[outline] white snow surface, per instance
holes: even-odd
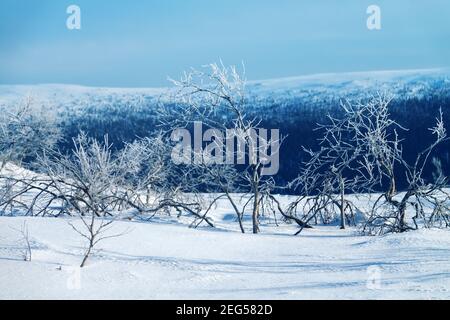
[[[249,81],[247,87],[249,94],[264,97],[268,97],[288,95],[302,95],[311,91],[318,93],[328,92],[344,97],[349,91],[366,90],[373,88],[388,90],[394,87],[402,88],[404,84],[409,84],[409,89],[414,93],[424,87],[430,79],[444,78],[447,84],[450,80],[450,68],[435,68],[433,69],[416,69],[394,70],[316,74],[282,78]],[[106,102],[119,101],[123,104],[132,103],[138,103],[140,99],[149,98],[159,99],[169,92],[174,87],[156,88],[122,88],[90,87],[68,84],[48,84],[14,85],[2,84],[0,88],[0,105],[6,105],[18,103],[27,97],[31,97],[34,102],[44,104],[48,106],[56,104],[60,108],[67,108],[84,104],[97,104],[101,101]]]
[[[335,226],[318,226],[310,230],[304,230],[300,236],[292,236],[298,229],[293,225],[275,226],[272,220],[263,221],[260,235],[250,234],[251,224],[248,216],[245,221],[247,234],[240,233],[231,208],[223,202],[213,213],[216,229],[204,227],[197,229],[188,228],[189,221],[164,218],[149,221],[119,221],[113,224],[112,234],[127,231],[123,236],[106,240],[100,243],[84,269],[79,268],[85,248],[85,242],[69,225],[70,221],[81,224],[77,219],[62,218],[0,217],[0,299],[450,299],[450,230],[431,229],[376,237],[361,236],[355,229],[340,230]],[[164,89],[113,89],[60,85],[36,86],[0,86],[0,104],[10,102],[29,94],[41,101],[55,101],[63,106],[68,101],[90,100],[93,96],[118,97],[158,96]],[[309,84],[313,88],[322,84],[330,85],[351,82],[344,87],[359,84],[364,87],[374,81],[394,82],[444,72],[435,70],[375,73],[371,74],[323,75],[263,81],[249,83],[255,92],[270,93],[292,89]],[[18,230],[27,221],[32,247],[32,262],[22,261],[24,245]]]
[[[334,226],[320,226],[294,237],[295,226],[263,224],[261,235],[239,233],[228,209],[219,206],[214,215],[218,229],[205,228],[191,229],[181,221],[156,220],[152,222],[124,221],[116,222],[111,233],[127,232],[122,237],[108,239],[100,244],[84,269],[79,268],[85,245],[82,238],[69,227],[68,221],[81,222],[65,218],[0,217],[0,299],[446,299],[450,298],[450,231],[434,229],[376,237],[361,236],[353,229],[342,231]],[[22,261],[23,247],[18,230],[25,220],[28,226],[33,253],[31,262]],[[248,232],[251,225],[246,221]]]

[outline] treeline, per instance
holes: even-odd
[[[347,99],[351,101],[363,101],[368,97],[376,93],[375,88],[364,92],[355,90],[351,91],[344,91],[342,96],[333,91],[324,91],[316,90],[284,92],[271,95],[249,95],[249,102],[246,106],[246,115],[260,119],[260,127],[280,129],[281,134],[286,137],[280,152],[280,170],[276,178],[278,184],[284,184],[296,177],[300,163],[306,160],[305,154],[299,152],[303,146],[307,148],[315,148],[322,133],[314,130],[318,123],[324,123],[329,115],[338,118],[342,116],[341,102]],[[71,151],[73,138],[81,131],[96,139],[102,139],[106,133],[115,150],[121,149],[125,143],[134,141],[138,137],[150,136],[161,129],[158,110],[161,106],[170,107],[170,103],[155,97],[143,97],[131,102],[113,98],[106,101],[84,101],[81,106],[64,108],[60,113],[63,138],[59,144],[61,150]],[[405,159],[412,160],[418,151],[430,143],[429,128],[435,121],[436,116],[442,108],[445,123],[450,123],[450,84],[443,80],[429,80],[426,86],[412,82],[393,89],[393,99],[390,104],[390,110],[393,119],[408,129],[399,132],[400,137],[404,140],[403,149]],[[445,142],[438,150],[444,172],[450,173],[450,142]],[[232,120],[231,114],[217,113],[217,120],[226,123]],[[424,173],[425,178],[433,177],[433,168],[429,166]],[[407,185],[404,177],[400,177],[398,183],[401,189]],[[291,193],[286,190],[279,190],[283,193]]]

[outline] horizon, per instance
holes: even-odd
[[[323,78],[335,76],[361,76],[361,77],[373,75],[378,76],[399,76],[414,75],[415,73],[432,74],[441,74],[450,76],[450,67],[437,67],[435,68],[400,69],[375,70],[340,72],[329,72],[305,74],[275,78],[255,79],[247,79],[247,84],[254,84],[273,81],[307,80],[310,78]],[[42,83],[0,83],[0,87],[23,87],[46,86],[54,86],[73,87],[105,89],[134,89],[138,90],[153,89],[157,90],[170,88],[173,87],[169,85],[153,86],[103,86],[87,85],[75,83],[52,82]],[[336,82],[344,81],[341,79],[335,79]],[[170,85],[170,80],[166,82]]]

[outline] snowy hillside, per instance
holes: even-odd
[[[369,97],[378,92],[386,92],[394,96],[390,108],[394,118],[405,127],[411,130],[420,140],[405,146],[405,155],[417,153],[428,141],[429,126],[433,124],[441,107],[444,113],[444,120],[450,123],[450,69],[420,70],[383,71],[313,75],[279,79],[251,81],[247,84],[248,102],[246,109],[248,116],[260,119],[262,127],[279,129],[282,135],[287,137],[282,147],[281,168],[278,178],[283,183],[293,179],[299,163],[303,162],[302,146],[315,149],[320,132],[314,131],[318,123],[326,123],[328,113],[335,115],[342,111],[339,103],[346,98],[355,101]],[[125,142],[131,142],[137,137],[144,137],[156,131],[159,123],[158,106],[162,103],[170,103],[170,88],[99,88],[57,84],[45,85],[0,85],[0,107],[20,104],[27,96],[32,97],[33,101],[44,108],[48,114],[55,114],[61,124],[64,138],[59,147],[63,150],[71,149],[71,140],[81,130],[98,139],[103,139],[104,135],[108,134],[110,142],[119,148]],[[444,168],[450,168],[450,157],[444,153],[442,159]],[[222,122],[228,118],[229,114],[216,114]]]
[[[226,230],[192,230],[181,224],[121,222],[114,225],[114,232],[129,231],[123,237],[106,240],[84,269],[77,268],[84,248],[82,240],[70,227],[65,219],[0,217],[0,299],[20,298],[25,299],[259,299],[450,299],[450,232],[446,230],[423,230],[415,232],[374,238],[357,236],[353,230],[341,231],[334,227],[321,227],[307,231],[299,237],[291,237],[293,230],[289,227],[266,229],[264,234],[256,236]],[[33,257],[31,262],[21,261],[22,247],[17,230],[27,220],[32,243]],[[235,223],[222,221],[225,227]]]
[[[260,81],[254,81],[250,82],[250,86],[258,86],[262,88],[262,92],[268,91],[300,89],[300,88],[311,89],[322,87],[329,87],[338,90],[339,88],[352,87],[355,89],[362,88],[370,88],[378,84],[401,84],[425,82],[427,79],[436,78],[448,78],[450,75],[450,70],[446,69],[419,69],[415,70],[398,70],[382,71],[362,72],[340,73],[330,73],[309,75],[294,77],[275,79],[271,79]]]
[[[342,98],[350,93],[365,90],[400,90],[408,86],[409,93],[413,94],[432,86],[434,81],[443,82],[450,86],[450,69],[419,69],[417,70],[402,70],[320,74],[254,81],[249,81],[247,87],[249,94],[261,98],[280,96],[305,95],[312,92],[324,94],[340,95]],[[157,98],[164,94],[170,88],[117,88],[87,87],[76,85],[52,84],[41,84],[39,85],[0,85],[0,103],[9,103],[14,102],[23,97],[30,96],[42,103],[48,103],[68,106],[77,102],[91,102],[107,100],[111,102],[115,100],[144,103],[144,99]]]

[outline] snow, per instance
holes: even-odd
[[[449,69],[442,68],[442,69],[437,68],[435,69],[417,69],[395,70],[372,71],[364,72],[330,73],[325,73],[299,76],[283,78],[254,81],[249,82],[249,86],[258,85],[268,90],[281,89],[279,90],[306,88],[311,88],[347,84],[352,83],[353,85],[364,86],[371,86],[374,82],[385,82],[393,83],[401,81],[408,81],[421,79],[422,77],[435,76],[448,76],[450,73]]]
[[[358,92],[365,89],[381,88],[385,90],[400,89],[407,85],[412,92],[418,91],[431,81],[442,80],[445,84],[450,78],[450,68],[436,68],[434,69],[415,69],[357,72],[316,74],[274,79],[258,80],[249,81],[247,87],[248,92],[261,98],[266,97],[289,95],[301,96],[312,91],[317,93],[338,95],[342,98],[350,92]],[[46,104],[55,104],[66,108],[72,104],[77,105],[81,102],[98,103],[102,101],[116,100],[121,101],[133,101],[137,98],[161,98],[171,88],[122,88],[90,87],[67,84],[37,84],[35,85],[0,85],[0,104],[7,104],[16,103],[26,97],[32,97],[35,102]]]
[[[356,229],[339,230],[337,226],[318,226],[310,230],[304,230],[300,236],[292,236],[298,229],[293,225],[276,225],[272,219],[263,220],[260,235],[250,234],[251,218],[247,215],[244,220],[248,234],[241,234],[231,208],[223,201],[212,213],[216,229],[204,227],[189,229],[189,218],[161,217],[149,221],[125,220],[114,223],[111,234],[127,231],[123,236],[102,241],[84,269],[79,268],[85,246],[83,239],[70,227],[69,222],[81,224],[77,219],[41,217],[0,217],[0,299],[450,299],[450,230],[431,229],[376,237],[360,236]],[[284,93],[301,89],[341,91],[351,88],[358,91],[377,82],[392,83],[413,82],[411,92],[415,92],[423,86],[422,79],[429,77],[447,77],[449,70],[411,70],[348,74],[328,74],[249,82],[249,90],[256,94],[269,96],[276,92]],[[51,101],[65,108],[79,107],[81,101],[118,99],[124,101],[142,97],[157,97],[166,89],[138,89],[96,88],[68,85],[43,85],[15,86],[1,85],[0,90],[0,104],[12,102],[29,95],[41,102]],[[22,257],[24,247],[19,231],[25,220],[28,226],[32,248],[32,262],[25,262]],[[23,176],[34,174],[17,167],[8,167],[4,170]],[[284,201],[289,201],[289,197],[279,197]],[[369,205],[363,201],[358,206]]]
[[[0,217],[0,299],[372,299],[450,299],[450,230],[427,230],[377,237],[360,236],[355,230],[340,230],[334,226],[320,226],[294,238],[295,227],[284,225],[277,227],[268,220],[263,224],[261,235],[242,234],[237,231],[236,222],[227,218],[231,212],[222,206],[216,213],[217,229],[205,228],[191,229],[182,221],[157,220],[149,222],[135,221],[122,221],[114,223],[112,233],[127,231],[122,237],[108,239],[101,243],[85,268],[79,268],[84,248],[83,240],[71,229],[66,218]],[[25,220],[27,222],[33,249],[32,262],[25,262],[22,258],[23,247],[18,231]]]

